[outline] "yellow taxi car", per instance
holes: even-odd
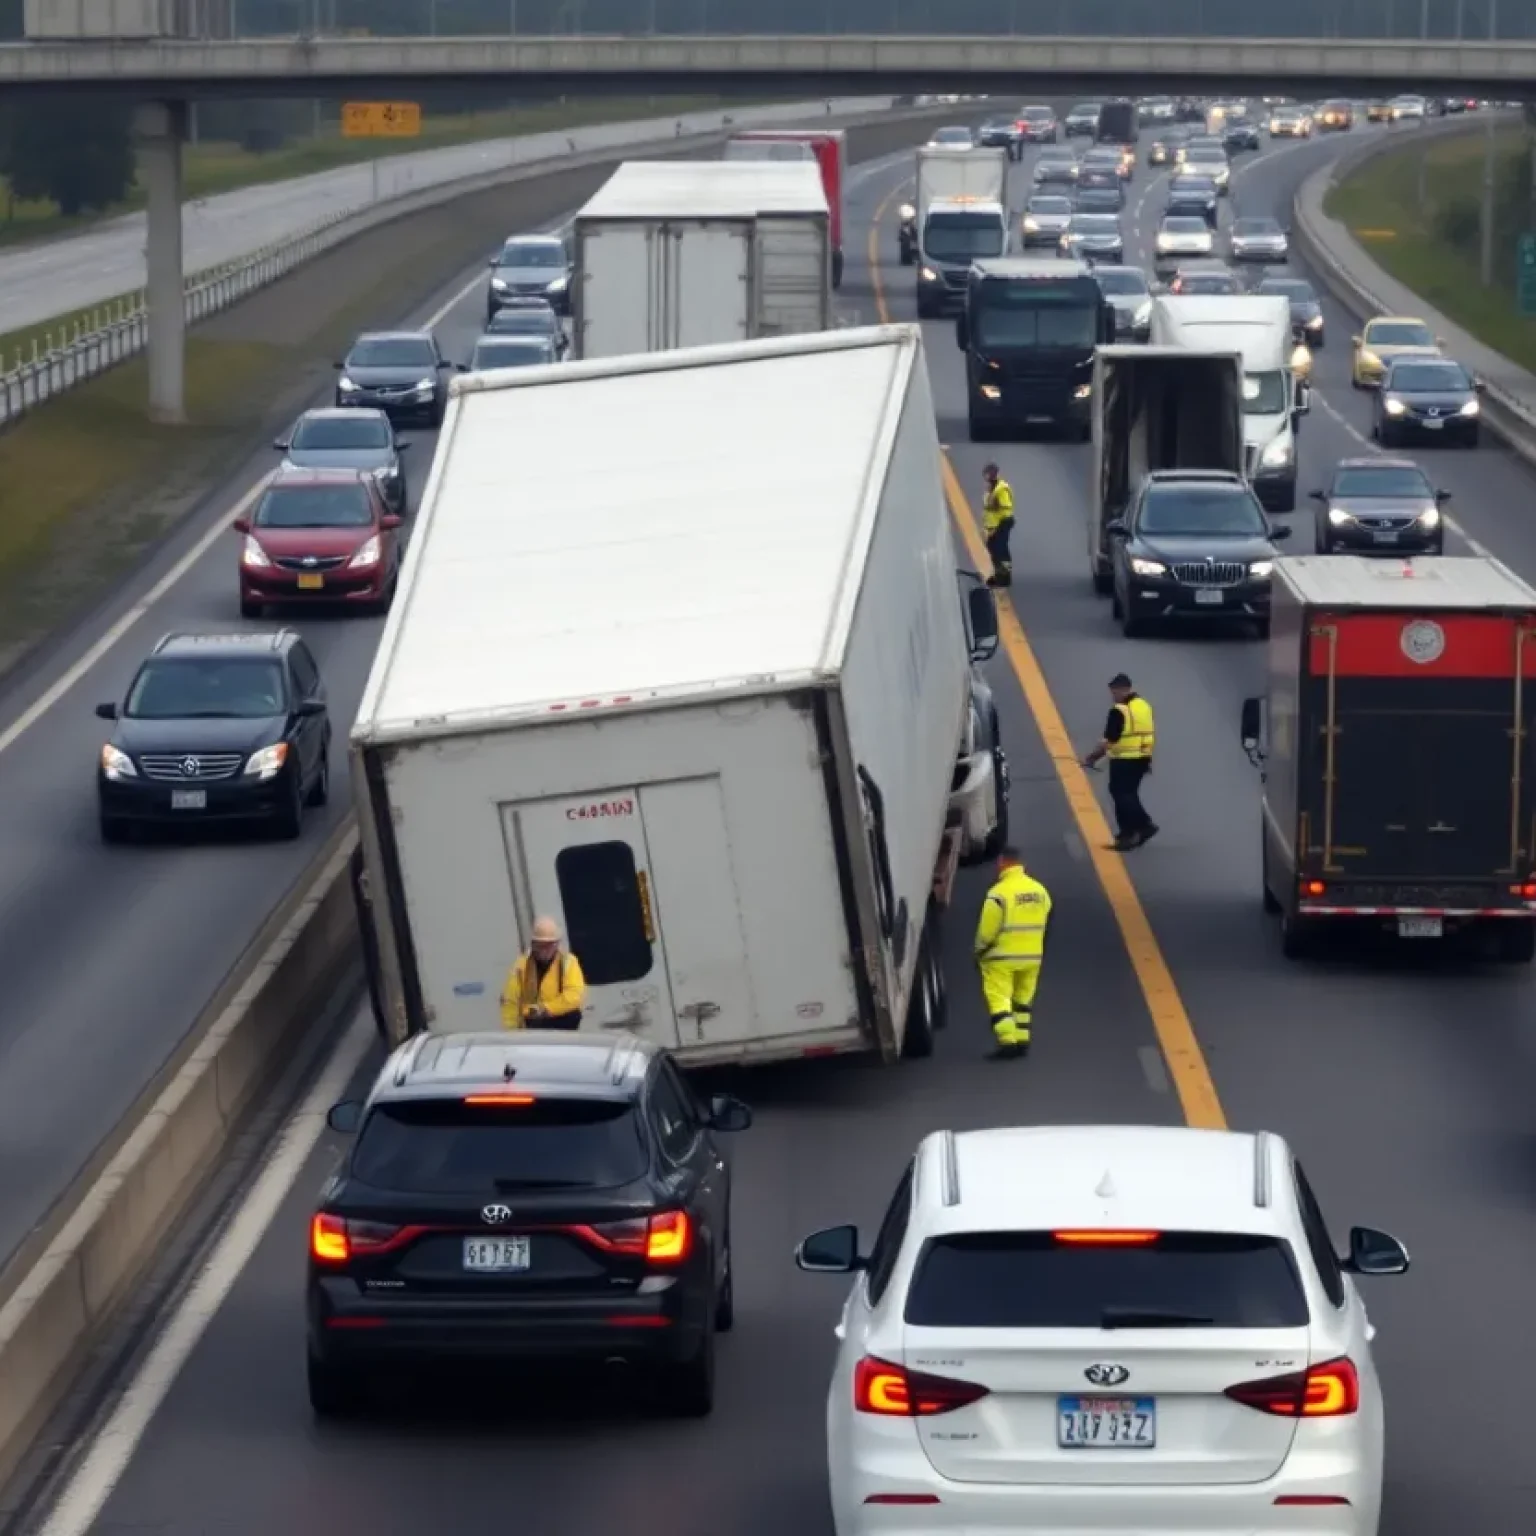
[[[1356,388],[1372,388],[1379,385],[1391,361],[1403,356],[1439,356],[1442,343],[1420,318],[1395,316],[1377,318],[1368,322],[1362,333],[1352,338],[1351,384]]]
[[[1368,123],[1390,123],[1393,119],[1393,112],[1390,102],[1377,100],[1367,103],[1366,115]]]

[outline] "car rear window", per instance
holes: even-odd
[[[352,1177],[376,1188],[412,1194],[485,1194],[536,1188],[611,1188],[632,1182],[644,1174],[647,1162],[635,1105],[625,1102],[541,1098],[530,1104],[470,1105],[457,1100],[379,1104],[369,1114],[357,1138],[351,1165]]]
[[[354,417],[307,417],[300,419],[290,443],[293,448],[305,450],[363,450],[388,448],[393,442],[392,429],[382,416],[361,415]]]
[[[1063,1241],[1050,1232],[979,1232],[932,1239],[920,1257],[906,1304],[905,1321],[912,1326],[946,1328],[1055,1328],[1154,1327],[1283,1328],[1307,1326],[1310,1314],[1289,1244],[1265,1235],[1164,1232],[1150,1241],[1121,1244]]]

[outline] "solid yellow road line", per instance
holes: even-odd
[[[1024,694],[1092,862],[1093,868],[1116,920],[1187,1123],[1197,1128],[1226,1129],[1227,1123],[1209,1067],[1170,970],[1121,855],[1107,849],[1113,836],[1030,642],[1010,600],[999,601],[1001,644]],[[942,463],[947,503],[962,539],[978,571],[990,568],[976,518],[946,451]],[[879,234],[884,211],[902,188],[894,188],[875,210],[866,248],[878,320],[890,324],[880,267]]]

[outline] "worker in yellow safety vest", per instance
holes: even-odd
[[[1044,885],[1027,873],[1016,848],[1006,848],[998,860],[998,877],[984,899],[975,938],[975,952],[983,991],[997,1045],[995,1055],[1002,1060],[1026,1055],[1031,1041],[1032,1009],[1037,989],[1052,901]]]
[[[1000,475],[998,465],[989,462],[983,469],[985,492],[983,503],[983,529],[986,547],[993,568],[987,584],[994,588],[1008,588],[1012,582],[1012,567],[1010,541],[1014,526],[1014,499],[1011,487]]]
[[[553,919],[543,916],[534,923],[530,950],[520,955],[510,970],[500,1001],[501,1021],[505,1029],[521,1028],[575,1030],[580,1025],[585,998],[585,979],[579,962],[572,953],[562,953],[560,929]]]
[[[1120,672],[1108,683],[1112,701],[1101,741],[1082,762],[1091,769],[1106,755],[1109,759],[1109,791],[1116,818],[1116,839],[1110,846],[1113,851],[1129,851],[1145,844],[1159,831],[1140,801],[1140,784],[1151,770],[1155,738],[1152,706],[1136,692],[1128,675]]]

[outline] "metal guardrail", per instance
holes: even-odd
[[[612,125],[601,125],[596,135],[607,141],[579,149],[579,128],[566,137],[567,151],[523,158],[516,155],[490,169],[459,176],[334,213],[308,229],[226,263],[188,275],[183,291],[188,327],[215,315],[316,257],[374,227],[481,190],[560,165],[571,169],[634,152],[692,146],[740,126],[814,116],[821,107],[829,114],[857,113],[862,102],[872,111],[895,108],[895,98],[884,97],[728,111],[706,114],[655,120],[656,136],[620,144],[613,141]],[[48,332],[14,368],[0,373],[0,429],[47,401],[103,373],[143,351],[147,343],[148,317],[145,292],[141,289],[60,330],[57,339]],[[672,127],[671,137],[661,135],[664,124]]]

